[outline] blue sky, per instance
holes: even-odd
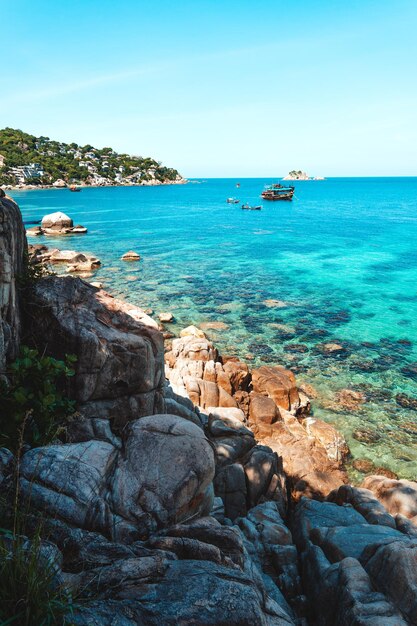
[[[417,175],[417,0],[297,0],[219,1],[65,0],[53,3],[49,0],[0,0],[2,51],[0,65],[0,127],[9,126],[56,139],[103,146],[145,156],[149,155],[179,169],[185,176],[279,176],[294,168],[307,170],[311,175]]]

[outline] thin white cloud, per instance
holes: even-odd
[[[71,82],[67,80],[65,83],[57,84],[43,88],[38,88],[31,91],[26,90],[3,97],[0,103],[0,110],[6,111],[10,106],[25,103],[32,103],[44,100],[49,100],[76,93],[91,90],[92,88],[125,81],[157,73],[171,71],[189,66],[214,61],[219,61],[236,58],[243,56],[264,53],[281,52],[287,52],[302,45],[324,45],[324,40],[315,38],[308,41],[304,38],[299,40],[291,40],[240,47],[178,58],[168,61],[136,67],[101,75],[95,75]],[[53,78],[48,77],[48,84]]]

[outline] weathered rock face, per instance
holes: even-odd
[[[280,419],[270,424],[261,421],[250,425],[256,437],[268,446],[282,458],[283,468],[290,484],[292,496],[297,499],[302,495],[322,498],[347,481],[347,475],[343,468],[343,461],[348,449],[346,444],[338,432],[330,425],[321,421],[310,418],[300,420],[292,414],[280,407]]]
[[[27,246],[24,227],[18,206],[9,198],[2,196],[0,200],[0,373],[4,370],[6,361],[13,359],[17,356],[21,332],[21,319],[17,286],[17,277],[23,273],[24,265],[24,254]]]
[[[37,281],[33,289],[32,305],[28,313],[28,325],[35,343],[57,358],[62,358],[66,353],[77,355],[76,374],[72,381],[72,393],[82,413],[88,417],[111,418],[115,428],[121,428],[129,420],[163,410],[162,388],[164,383],[163,368],[163,340],[156,323],[140,309],[117,300],[77,278],[48,277]]]
[[[297,506],[293,521],[295,539],[301,556],[304,590],[308,598],[308,611],[313,623],[322,626],[342,625],[347,626],[403,626],[416,623],[415,619],[417,602],[417,570],[415,554],[415,543],[406,535],[385,523],[386,519],[381,514],[381,505],[374,497],[360,493],[350,493],[351,505],[314,501],[303,498]],[[342,487],[339,496],[349,496],[349,489]],[[373,521],[369,524],[363,514]],[[361,507],[361,511],[356,510],[357,505]]]
[[[94,440],[80,443],[37,448],[24,455],[21,470],[21,486],[23,495],[30,499],[31,505],[53,518],[57,517],[76,527],[98,532],[114,540],[130,541],[145,537],[161,528],[206,514],[211,510],[213,496],[214,454],[208,441],[199,427],[179,417],[170,415],[156,415],[131,422],[126,433],[123,450],[118,449],[111,442]]]
[[[280,366],[271,367],[263,366],[252,371],[252,378],[253,390],[257,393],[270,397],[274,401],[277,406],[287,410],[290,410],[298,407],[300,400],[296,385],[294,373]]]

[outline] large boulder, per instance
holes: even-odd
[[[27,231],[30,234],[44,234],[48,235],[73,234],[83,234],[87,232],[87,228],[80,225],[73,226],[73,220],[65,214],[60,211],[44,216],[41,223],[41,226],[38,232],[31,232],[31,229]]]
[[[0,371],[4,371],[6,362],[15,358],[18,352],[21,333],[21,319],[17,283],[18,277],[23,275],[24,267],[24,255],[27,247],[24,227],[19,208],[11,199],[3,195],[0,199]]]
[[[73,220],[62,212],[58,211],[44,216],[42,219],[41,226],[44,229],[48,229],[53,230],[60,231],[66,228],[73,228]]]
[[[71,394],[77,401],[79,409],[88,417],[103,417],[112,419],[115,427],[120,429],[128,420],[164,410],[162,388],[164,383],[163,366],[163,339],[155,321],[138,308],[113,298],[105,292],[97,289],[78,278],[66,277],[50,277],[37,281],[33,289],[31,308],[28,312],[28,321],[32,335],[37,346],[57,358],[63,358],[65,354],[76,354],[75,376],[72,380]]]
[[[130,541],[147,536],[158,529],[210,512],[213,499],[212,481],[214,474],[214,457],[212,449],[201,428],[179,417],[171,415],[158,415],[144,418],[131,423],[127,430],[124,448],[120,450],[108,441],[91,441],[32,449],[24,455],[21,465],[21,492],[31,505],[50,518],[58,518],[75,527],[100,533],[113,540]]]

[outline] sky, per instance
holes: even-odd
[[[0,0],[1,47],[0,68],[0,127],[8,126],[62,141],[113,147],[116,151],[154,157],[188,177],[281,176],[293,169],[302,169],[315,176],[362,176],[417,175],[417,0],[157,0],[59,0]]]

